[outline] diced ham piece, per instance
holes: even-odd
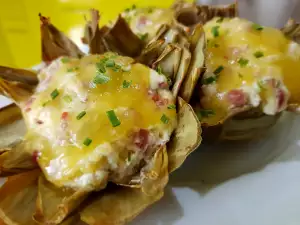
[[[278,89],[277,91],[278,107],[278,111],[281,111],[283,107],[286,100],[285,98],[285,94],[283,90],[282,89]]]
[[[236,107],[240,107],[246,105],[247,101],[248,101],[248,97],[245,92],[242,91],[244,90],[240,90],[236,89],[234,90],[232,90],[227,93],[227,99],[232,105]]]
[[[63,112],[61,116],[62,121],[63,120],[67,120],[68,116],[68,112]]]
[[[135,145],[142,150],[146,150],[147,146],[148,148],[149,138],[149,131],[145,129],[140,129],[139,131],[134,134],[133,139]]]
[[[138,23],[138,26],[142,26],[146,25],[147,21],[148,21],[147,17],[143,16],[141,16]]]
[[[32,154],[32,161],[37,164],[38,162],[38,158],[40,153],[38,152],[40,151],[34,151]]]

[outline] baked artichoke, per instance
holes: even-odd
[[[122,46],[125,40],[130,39],[128,43],[134,43],[135,36],[121,17],[112,28],[105,27],[100,29],[94,22],[100,20],[97,11],[92,10],[93,19],[87,24],[85,39],[95,54],[84,55],[72,41],[50,23],[49,18],[40,16],[41,22],[43,59],[46,64],[38,73],[3,67],[0,73],[0,92],[14,100],[20,110],[14,105],[2,109],[0,113],[7,116],[0,124],[2,129],[13,126],[22,116],[26,126],[25,133],[21,140],[17,138],[7,143],[1,143],[0,156],[0,176],[8,179],[0,189],[0,222],[8,225],[17,224],[123,224],[131,220],[147,207],[161,198],[170,173],[179,167],[190,153],[198,147],[201,141],[201,125],[191,106],[182,99],[175,96],[170,92],[167,77],[129,57],[138,53],[140,46],[134,50],[128,46]],[[131,35],[124,38],[118,36],[121,29]],[[123,56],[108,51],[113,49]],[[174,76],[172,83],[178,82]]]

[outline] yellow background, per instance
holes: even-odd
[[[0,65],[28,68],[39,63],[41,59],[39,19],[38,14],[41,13],[45,16],[50,17],[53,24],[68,35],[72,27],[81,27],[85,24],[84,15],[89,15],[88,10],[92,7],[100,10],[101,14],[102,14],[101,23],[106,23],[110,20],[116,17],[118,13],[134,4],[138,6],[151,6],[169,7],[173,0],[107,0],[0,0]]]

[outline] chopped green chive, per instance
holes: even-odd
[[[167,108],[170,109],[176,109],[176,105],[174,104],[169,105]]]
[[[238,76],[241,78],[243,78],[243,75],[240,73],[238,73]]]
[[[153,12],[153,8],[148,8],[148,13],[152,13]]]
[[[211,33],[212,33],[214,37],[218,37],[219,35],[219,30],[220,26],[214,26],[213,28],[212,26]]]
[[[98,84],[103,84],[108,83],[109,80],[110,82],[110,77],[109,77],[104,74],[100,73],[96,75],[93,80],[93,83]]]
[[[214,110],[208,109],[201,109],[201,110],[197,112],[197,115],[199,119],[200,120],[205,117],[206,118],[210,116],[215,115],[215,114]]]
[[[160,74],[164,73],[162,71],[162,69],[160,65],[159,66],[158,64],[156,71]]]
[[[135,10],[136,9],[136,5],[134,3],[132,6],[132,10]]]
[[[254,53],[254,55],[256,58],[260,58],[264,56],[264,53],[260,51],[258,51]]]
[[[104,68],[103,62],[100,62],[96,64],[97,70],[97,71],[101,73],[105,73],[106,71],[105,66]]]
[[[109,110],[111,111],[107,111],[106,113],[108,117],[108,119],[109,119],[112,126],[115,127],[119,126],[121,123],[115,113],[114,110]]]
[[[65,57],[64,56],[61,60],[62,63],[67,63],[71,60],[69,58]]]
[[[124,80],[123,83],[123,88],[129,88],[131,86],[132,82],[133,81],[128,81]]]
[[[145,34],[138,34],[138,37],[143,41],[145,41],[147,39],[148,35],[148,33],[143,33]]]
[[[64,101],[68,103],[72,102],[72,99],[70,95],[65,95],[63,98]]]
[[[111,60],[107,60],[105,64],[107,68],[108,67],[114,67],[115,66],[115,62],[114,61],[110,59]]]
[[[222,23],[224,19],[222,16],[221,18],[220,18],[215,22],[219,23]]]
[[[202,84],[206,85],[211,84],[217,81],[217,78],[213,76],[210,76],[210,77],[203,79]]]
[[[213,73],[217,75],[219,75],[224,69],[224,67],[222,65],[220,66],[216,69],[215,70]]]
[[[254,23],[252,26],[253,29],[260,31],[264,29],[261,25],[257,24]]]
[[[83,111],[79,113],[76,118],[78,119],[76,120],[79,120],[83,118],[86,114],[86,111]]]
[[[126,8],[125,11],[126,12],[130,12],[131,9],[130,8]]]
[[[164,114],[163,114],[160,120],[165,124],[168,124],[170,119]]]
[[[262,90],[266,90],[265,89],[263,81],[258,81],[257,83],[258,87]]]
[[[92,142],[92,139],[88,138],[86,138],[83,143],[85,146],[89,146]]]
[[[59,94],[59,91],[56,89],[50,94],[53,101]]]
[[[214,44],[213,48],[214,47],[217,48],[221,46],[218,44]]]
[[[239,63],[241,67],[246,67],[249,61],[249,60],[244,58],[240,58],[238,61],[238,63]]]
[[[44,107],[51,101],[49,100],[47,101],[42,104],[43,108]]]

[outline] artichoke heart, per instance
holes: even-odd
[[[200,113],[202,122],[211,126],[224,122],[227,118],[239,113],[253,109],[266,115],[274,116],[287,109],[289,105],[298,104],[300,99],[300,93],[297,80],[300,69],[300,46],[296,43],[286,37],[281,31],[274,28],[264,27],[246,20],[238,18],[216,18],[205,24],[204,28],[207,40],[207,47],[205,65],[207,69],[201,80],[201,87],[200,96],[203,109]]]
[[[174,104],[175,100],[168,88],[167,81],[165,77],[143,65],[134,63],[131,58],[121,57],[111,53],[103,55],[86,56],[81,59],[59,58],[39,74],[41,80],[34,93],[28,101],[20,103],[28,130],[24,140],[26,148],[37,152],[37,160],[47,179],[59,187],[102,189],[109,180],[118,183],[126,183],[127,179],[134,174],[137,168],[144,164],[155,153],[156,149],[168,142],[171,134],[176,125],[176,110],[171,110],[167,107]]]

